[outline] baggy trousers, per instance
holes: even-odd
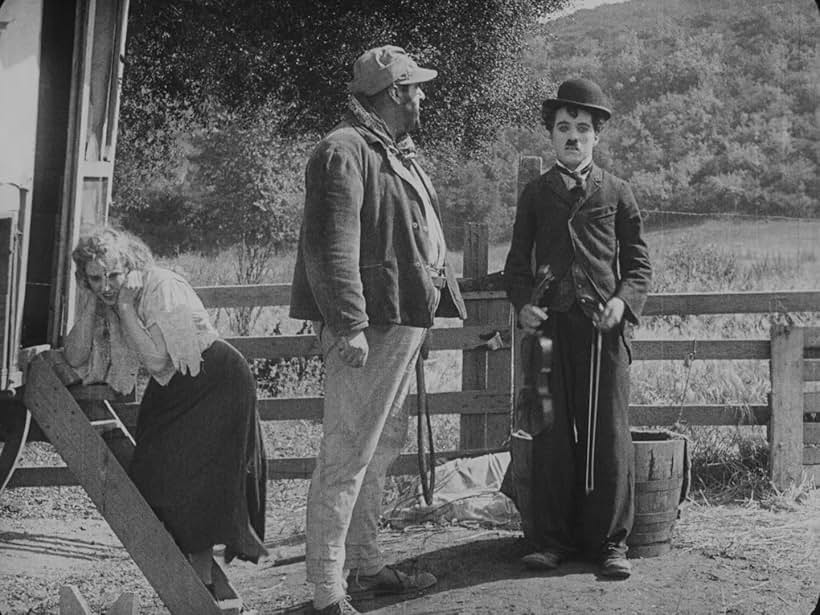
[[[580,551],[588,557],[598,558],[608,550],[626,553],[626,539],[632,528],[634,517],[634,455],[629,426],[628,411],[630,354],[620,326],[602,334],[602,343],[596,437],[594,449],[594,490],[585,494],[585,481],[591,346],[595,330],[590,319],[574,303],[568,312],[551,312],[546,326],[553,339],[553,361],[550,385],[555,415],[554,428],[537,435],[533,443],[533,473],[532,494],[535,517],[534,535],[538,549],[551,549],[566,553]]]
[[[409,417],[403,406],[413,376],[415,363],[426,332],[423,328],[393,325],[371,325],[365,332],[369,346],[369,356],[364,367],[352,368],[343,362],[335,345],[336,341],[328,329],[316,324],[325,360],[325,379],[323,436],[308,494],[306,532],[307,537],[306,552],[307,580],[315,585],[314,606],[321,609],[343,598],[346,591],[345,575],[349,570],[357,569],[363,574],[375,574],[384,564],[378,545],[378,524],[386,470],[402,449],[407,433]]]

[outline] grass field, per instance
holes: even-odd
[[[820,221],[760,220],[725,218],[704,220],[689,226],[653,224],[646,234],[655,273],[654,292],[757,291],[820,288]],[[764,403],[770,387],[768,361],[697,361],[685,366],[681,361],[635,363],[632,368],[632,402],[651,404],[732,403],[751,404]],[[767,454],[764,428],[691,427],[685,429],[694,441],[694,470],[701,487],[711,490],[723,490],[734,495],[733,489],[766,490],[765,469]],[[635,334],[638,339],[767,338],[772,321],[784,315],[766,315],[666,316],[645,318]],[[265,427],[274,457],[313,456],[317,449],[322,427],[310,421],[268,422]],[[230,258],[207,259],[184,254],[168,264],[182,270],[197,285],[235,283]],[[276,378],[281,395],[312,395],[320,391],[321,365],[307,369],[300,363],[299,372],[312,374],[304,381],[294,376],[294,361],[265,366],[265,376]],[[428,386],[431,391],[459,390],[461,377],[460,352],[433,352],[428,371]],[[262,308],[253,334],[296,333],[303,323],[289,320],[286,308]],[[438,451],[458,447],[458,416],[434,416]],[[292,253],[275,261],[263,280],[270,283],[289,283],[294,261]],[[489,272],[502,270],[507,245],[492,246],[489,255]],[[225,309],[214,314],[218,325],[224,334],[233,334]],[[790,315],[799,322],[818,323],[820,305],[817,313]],[[461,272],[461,253],[452,252],[449,260]],[[407,451],[414,450],[414,438],[408,438]],[[402,489],[400,482],[393,484],[395,490]]]

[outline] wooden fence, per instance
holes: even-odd
[[[771,472],[774,483],[780,488],[801,479],[801,471],[808,471],[820,484],[820,392],[805,390],[805,383],[820,381],[820,328],[774,326],[769,339],[634,340],[633,355],[634,361],[737,360],[770,360],[772,391],[767,404],[631,405],[630,419],[633,426],[660,426],[682,421],[690,425],[768,425],[771,445]],[[488,246],[486,226],[468,226],[462,284],[470,316],[463,327],[433,329],[431,350],[453,350],[463,352],[461,391],[430,393],[428,403],[431,413],[460,415],[460,448],[437,453],[440,460],[478,454],[500,448],[508,438],[515,377],[511,348],[515,334],[510,307],[495,275],[487,275]],[[814,312],[820,310],[820,291],[651,294],[645,308],[644,315],[700,315],[709,314]],[[209,309],[288,305],[290,285],[200,287],[196,289]],[[278,336],[228,338],[248,359],[280,359],[320,355],[320,348],[314,335],[284,335]],[[322,397],[259,399],[261,420],[321,420]],[[18,468],[9,486],[73,485],[77,482],[65,467]],[[270,479],[309,478],[314,458],[276,458],[269,460]],[[402,455],[390,470],[395,474],[415,473],[415,455]],[[136,404],[119,405],[126,425],[135,423]],[[94,398],[93,387],[86,396]],[[416,404],[413,395],[407,404]]]

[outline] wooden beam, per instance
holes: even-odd
[[[283,479],[310,479],[315,463],[315,458],[294,458],[268,459],[268,476],[270,480]],[[416,453],[401,454],[388,470],[388,475],[412,475],[418,473],[418,461]],[[495,449],[481,449],[466,451],[453,450],[436,452],[436,458],[437,462],[465,457],[471,457],[493,453],[504,452],[502,448]]]
[[[62,585],[59,589],[59,611],[60,615],[92,615],[92,612],[87,602],[79,591],[77,587],[73,585]]]
[[[643,316],[668,315],[674,314],[681,315],[751,313],[817,312],[820,305],[820,291],[737,292],[728,293],[724,292],[660,294],[650,294],[643,310]]]
[[[196,291],[206,308],[223,308],[269,306],[286,306],[290,305],[291,284],[261,284],[259,285],[228,285],[195,287]]]
[[[809,350],[815,350],[820,349],[820,327],[806,327],[804,330],[804,349]],[[817,306],[820,305],[820,301],[815,303],[815,311],[817,311]],[[816,295],[820,296],[820,292],[819,291]]]
[[[805,465],[803,471],[805,476],[807,480],[812,481],[815,487],[820,487],[820,463],[812,465]]]
[[[684,360],[694,351],[695,359],[724,360],[743,360],[748,359],[769,360],[771,344],[769,340],[636,340],[632,342],[633,360]]]
[[[820,446],[805,446],[803,449],[803,456],[802,463],[806,465],[815,465],[820,464]]]
[[[130,592],[125,592],[120,595],[107,612],[107,615],[138,615],[139,611],[138,601],[134,593]]]
[[[804,445],[815,446],[820,446],[820,422],[803,422],[803,441]]]
[[[428,406],[431,414],[449,414],[472,415],[495,414],[508,415],[510,406],[509,394],[502,390],[474,390],[466,391],[428,393]],[[261,420],[314,420],[321,421],[323,416],[323,398],[317,396],[300,398],[262,398],[257,401]],[[407,406],[415,409],[416,395],[408,395],[406,402]]]
[[[643,312],[643,316],[752,313],[817,312],[820,305],[820,291],[814,290],[805,291],[725,292],[654,294],[649,295]],[[195,288],[206,307],[215,308],[266,306],[289,306],[291,288],[290,284],[262,284],[258,285],[237,285],[203,286]],[[467,300],[506,299],[504,290],[485,290],[467,291],[463,294]],[[806,335],[809,345],[820,346],[820,333]],[[475,278],[465,274],[465,283]]]
[[[100,436],[93,429],[79,406],[42,356],[31,361],[24,397],[24,401],[32,415],[84,488],[93,502],[170,611],[174,613],[191,612],[218,615],[220,610],[179,549]]]
[[[745,405],[735,404],[726,405],[716,404],[714,405],[687,405],[683,406],[665,405],[629,405],[630,424],[634,426],[669,426],[681,421],[688,425],[767,425],[771,415],[768,405]]]
[[[816,359],[806,359],[804,356],[804,371],[803,378],[805,382],[820,381],[820,360]]]
[[[802,466],[804,394],[803,389],[803,330],[798,327],[777,325],[772,328],[771,353],[771,379],[772,387],[771,400],[772,412],[769,431],[771,451],[770,458],[770,472],[772,481],[779,490],[800,482]]]
[[[321,347],[315,335],[293,335],[287,336],[230,337],[226,340],[233,345],[248,359],[264,358],[275,359],[305,356],[317,356],[321,354]],[[508,340],[510,334],[507,322],[496,322],[480,326],[431,329],[431,350],[485,350],[487,346],[487,339],[497,331],[503,339]]]
[[[444,337],[446,348],[455,347],[463,351],[462,362],[462,389],[502,391],[506,396],[505,406],[508,413],[512,396],[512,360],[509,348],[510,332],[510,306],[507,300],[488,299],[471,302],[463,331],[482,329],[485,336],[494,329],[501,331],[501,337],[507,340],[506,348],[493,352],[488,352],[481,335],[466,337],[451,333],[460,329],[435,329],[432,333],[431,347],[435,349]],[[499,446],[508,437],[510,425],[509,416],[501,416],[485,412],[480,414],[462,414],[460,421],[460,449],[475,449]],[[488,274],[488,261],[489,241],[487,224],[467,224],[465,228],[465,240],[463,273],[465,277],[479,278]]]
[[[732,340],[636,340],[632,342],[634,360],[685,360],[694,350],[696,359],[717,360],[769,360],[771,343],[764,339],[736,339]],[[292,335],[288,336],[231,337],[226,339],[232,344],[248,359],[275,359],[321,355],[321,349],[314,335]],[[498,332],[508,347],[511,334],[510,322],[500,322],[500,309],[497,318],[486,324],[461,327],[432,329],[431,350],[485,351],[487,338]]]

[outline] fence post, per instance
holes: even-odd
[[[517,193],[519,197],[524,188],[528,183],[541,175],[543,171],[543,162],[541,156],[521,156],[519,160],[517,179]],[[512,338],[513,356],[513,404],[518,398],[519,391],[523,383],[523,371],[520,369],[521,361],[520,355],[522,332],[517,326],[517,314],[512,314],[513,332]],[[534,263],[534,254],[533,257],[533,271],[535,270]]]
[[[508,349],[489,351],[483,349],[463,351],[462,374],[462,390],[511,390],[511,357]],[[474,414],[460,416],[460,449],[465,450],[500,447],[506,439],[510,425],[508,416],[500,415]],[[478,278],[488,274],[489,233],[487,224],[468,223],[465,228],[463,274],[464,278]],[[481,325],[495,323],[508,323],[509,307],[505,299],[481,299],[468,301],[468,315],[465,325]]]
[[[791,484],[799,484],[803,468],[803,414],[804,410],[803,361],[804,332],[802,328],[779,324],[773,326],[771,334],[771,414],[769,434],[770,444],[770,478],[777,489],[785,489]]]

